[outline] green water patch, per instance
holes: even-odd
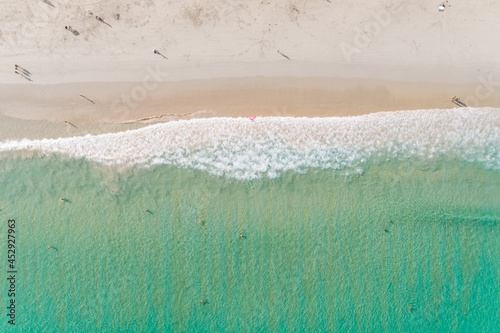
[[[465,163],[449,161],[424,166],[409,162],[397,162],[368,166],[362,175],[346,176],[344,171],[310,170],[306,174],[286,173],[279,178],[245,182],[212,176],[200,171],[163,166],[120,171],[85,161],[53,157],[9,158],[0,160],[0,217],[4,220],[0,246],[7,256],[7,219],[16,219],[17,262],[16,329],[20,331],[83,332],[105,331],[114,332],[236,332],[408,331],[417,332],[444,331],[472,331],[482,326],[493,332],[500,329],[499,302],[496,291],[500,290],[500,237],[498,227],[500,219],[500,173]],[[3,315],[2,331],[13,330]],[[8,295],[2,291],[0,301],[7,305]],[[4,282],[0,286],[5,292],[9,286]]]

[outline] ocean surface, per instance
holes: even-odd
[[[0,332],[500,332],[500,110],[490,108],[464,109],[391,112],[345,118],[278,118],[200,119],[158,124],[127,132],[70,138],[0,142],[0,247],[3,253],[0,300],[3,309]],[[16,220],[16,326],[8,325],[7,222],[10,218]]]

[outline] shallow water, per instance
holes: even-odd
[[[500,111],[496,109],[479,109],[429,110],[381,113],[359,117],[315,119],[300,118],[204,119],[159,124],[128,132],[70,138],[0,142],[0,218],[16,220],[17,332],[186,332],[334,332],[399,331],[403,332],[500,331],[499,291],[500,255]],[[5,272],[7,268],[7,228],[4,224],[0,245],[5,251]],[[13,330],[4,317],[1,330]],[[5,305],[9,300],[5,291],[0,298]]]
[[[145,168],[134,167],[124,170],[79,158],[70,158],[63,155],[30,158],[6,157],[0,160],[0,217],[4,222],[13,218],[17,221],[18,281],[17,332],[50,332],[335,332],[398,331],[403,332],[500,331],[500,233],[500,171],[455,156],[432,160],[421,158],[366,162],[361,173],[348,172],[344,169],[307,168],[302,174],[284,170],[277,179],[267,177],[246,181],[194,169],[161,164]],[[2,331],[12,330],[4,315],[0,325]],[[6,250],[6,227],[4,223],[0,246]],[[1,292],[0,301],[7,305],[6,292]]]

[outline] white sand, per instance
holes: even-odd
[[[385,110],[452,107],[450,97],[455,94],[474,106],[500,106],[500,67],[498,62],[500,2],[492,0],[470,2],[448,1],[444,12],[438,12],[439,2],[427,0],[406,1],[325,0],[265,1],[215,0],[209,1],[111,0],[88,1],[50,0],[51,5],[41,0],[18,2],[0,0],[2,27],[0,33],[0,115],[25,119],[42,119],[61,123],[65,120],[87,123],[113,120],[121,122],[163,115],[185,115],[208,109],[207,116],[222,115],[273,114],[271,110],[287,108],[287,115],[343,115]],[[14,64],[19,64],[31,73],[31,82],[14,73]],[[77,30],[77,36],[64,29],[65,24]],[[83,100],[80,93],[92,99],[96,104]],[[152,52],[157,48],[167,59]],[[107,24],[95,19],[99,15]]]

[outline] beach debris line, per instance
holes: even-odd
[[[195,113],[187,113],[185,114],[166,114],[157,116],[147,117],[139,119],[126,122],[123,122],[126,124],[144,121],[154,120],[156,119],[160,119],[164,117],[171,117],[182,118],[193,115]]]

